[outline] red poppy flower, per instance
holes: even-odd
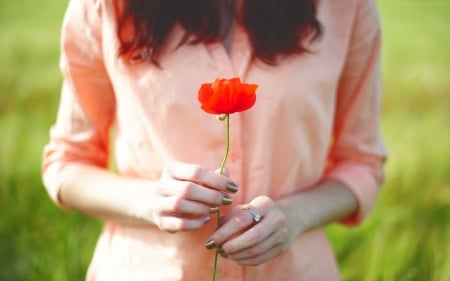
[[[249,84],[241,83],[240,78],[233,78],[229,79],[217,79],[212,83],[208,83],[202,84],[198,92],[198,99],[201,104],[201,107],[205,112],[213,114],[229,114],[244,111],[250,108],[255,104],[256,98],[255,90],[258,86],[255,84]]]

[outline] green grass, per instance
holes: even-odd
[[[439,281],[450,280],[450,134],[449,130],[450,112],[450,53],[448,49],[450,42],[450,1],[397,1],[387,0],[379,2],[384,35],[383,40],[383,72],[384,94],[382,129],[390,154],[386,167],[387,180],[381,192],[379,201],[374,211],[365,223],[357,229],[344,229],[338,226],[333,226],[329,228],[339,258],[344,280],[434,280]]]
[[[387,180],[374,211],[360,227],[348,229],[335,224],[327,229],[335,247],[344,280],[383,281],[413,280],[450,281],[450,142],[449,138],[450,104],[450,17],[450,1],[380,0],[379,4],[384,33],[383,50],[383,68],[384,98],[382,129],[390,154],[386,167]],[[66,1],[43,0],[38,2],[29,0],[1,1],[0,8],[0,232],[0,280],[82,280],[101,226],[99,222],[74,212],[61,211],[51,203],[41,183],[40,172],[41,151],[48,138],[48,130],[55,117],[61,80],[58,68],[59,31]]]
[[[22,0],[20,1],[1,1],[0,9],[0,151],[0,280],[83,280],[86,268],[100,228],[99,223],[76,213],[63,212],[52,205],[42,186],[40,175],[40,165],[42,148],[48,139],[48,130],[55,117],[61,79],[58,68],[59,32],[66,1],[40,1]]]

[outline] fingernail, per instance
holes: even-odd
[[[207,249],[212,249],[216,247],[217,246],[215,241],[214,240],[211,240],[207,241],[206,245],[205,245]]]
[[[226,195],[222,198],[222,204],[225,205],[231,205],[232,203],[232,198]]]
[[[224,258],[227,258],[228,256],[223,249],[224,248],[219,248],[218,251],[219,255]]]
[[[205,216],[207,217],[204,217],[203,221],[204,219],[204,223],[206,223],[212,218],[209,216]]]
[[[217,206],[213,207],[210,208],[210,213],[217,213],[219,211],[219,207]]]
[[[235,183],[231,182],[229,182],[226,186],[226,190],[232,193],[236,193],[238,191],[238,187]]]

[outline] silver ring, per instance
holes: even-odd
[[[253,209],[249,207],[245,207],[244,210],[248,211],[252,216],[253,217],[253,221],[256,223],[258,223],[261,219],[261,215],[260,215]]]

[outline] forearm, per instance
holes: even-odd
[[[298,235],[315,228],[324,226],[332,222],[342,219],[356,211],[358,207],[357,199],[349,189],[339,182],[330,180],[322,182],[316,187],[285,197],[277,201],[278,205],[285,213],[288,219],[292,221],[293,225],[297,227],[296,232]]]
[[[165,231],[172,232],[194,230],[202,227],[209,219],[211,207],[231,203],[231,198],[225,194],[237,192],[238,187],[225,176],[198,165],[178,162],[174,162],[166,165],[163,169],[160,179],[153,181],[120,176],[103,169],[92,166],[79,164],[71,164],[56,171],[51,171],[52,167],[47,167],[44,177],[47,187],[54,191],[53,198],[62,204],[101,219],[129,224],[142,225],[154,225]]]
[[[61,186],[59,190],[59,200],[66,206],[77,210],[94,217],[104,220],[115,221],[130,224],[148,224],[153,222],[137,213],[138,206],[143,200],[150,204],[152,199],[150,182],[143,180],[123,177],[106,170],[92,166],[77,164],[73,164],[64,168],[59,175],[61,178]]]

